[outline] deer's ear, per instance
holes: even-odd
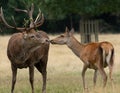
[[[69,33],[69,30],[67,26],[66,25],[65,32],[68,33]]]
[[[27,39],[27,33],[23,32],[22,35],[23,33],[23,38],[26,39]]]
[[[72,28],[70,32],[69,31],[70,36],[74,34],[74,28]]]
[[[67,26],[66,25],[65,34],[69,36],[69,30]]]

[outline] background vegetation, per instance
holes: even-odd
[[[25,9],[31,5],[31,3],[35,3],[35,7],[34,18],[37,14],[38,10],[39,7],[44,14],[45,18],[46,19],[44,25],[39,29],[42,29],[49,33],[55,33],[64,31],[66,25],[67,26],[70,28],[73,27],[78,31],[79,29],[79,22],[81,18],[90,19],[97,19],[101,20],[102,26],[104,26],[107,28],[101,32],[105,32],[107,29],[107,31],[119,32],[120,30],[120,9],[120,0],[72,0],[74,1],[68,0],[1,0],[0,4],[4,9],[5,18],[7,19],[10,24],[14,24],[11,21],[11,16],[14,16],[18,26],[23,26],[24,21],[22,20],[27,19],[28,19],[26,15],[22,13],[15,12],[13,8],[14,7],[20,8],[21,9]],[[11,33],[16,32],[13,30],[9,31],[2,26],[1,26],[4,31],[2,34],[7,33]]]

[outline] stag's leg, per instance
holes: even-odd
[[[47,74],[46,76],[47,72],[45,70],[42,74],[43,80],[43,85],[42,92],[45,93],[46,93],[46,82]]]
[[[46,82],[47,76],[46,65],[48,65],[44,62],[41,62],[35,65],[35,67],[39,70],[37,71],[41,72],[43,80],[43,82],[42,93],[46,93]]]
[[[96,86],[96,85],[97,73],[99,71],[95,70],[93,79],[94,87]]]
[[[88,65],[84,64],[82,71],[82,76],[83,86],[84,90],[87,89],[85,85],[85,73],[87,69]]]
[[[102,75],[103,81],[103,87],[105,87],[107,82],[107,76],[105,72],[103,67],[101,66],[99,66],[98,69],[101,75]]]
[[[32,90],[32,93],[34,93],[34,66],[30,66],[29,69],[29,78]]]
[[[16,81],[17,72],[17,68],[12,65],[11,64],[12,74],[12,84],[11,93],[14,93],[14,89]]]

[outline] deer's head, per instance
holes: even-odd
[[[74,29],[69,30],[66,26],[66,28],[64,34],[62,34],[55,38],[50,41],[52,44],[58,44],[62,45],[67,44],[70,40],[71,37],[73,37]]]
[[[15,8],[16,11],[23,12],[27,13],[29,17],[30,22],[29,27],[22,27],[12,26],[8,24],[4,17],[3,11],[1,6],[0,14],[0,18],[1,20],[0,21],[8,28],[10,28],[18,30],[22,32],[22,34],[21,32],[24,42],[30,45],[42,44],[48,42],[49,41],[48,38],[47,38],[43,36],[39,33],[35,31],[35,27],[36,28],[42,25],[44,21],[44,17],[42,13],[41,12],[40,10],[38,14],[38,15],[34,21],[33,17],[34,5],[32,4],[31,8],[26,10],[23,10]],[[16,23],[14,19],[15,25]]]

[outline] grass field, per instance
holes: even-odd
[[[83,93],[82,81],[81,76],[81,70],[83,65],[81,61],[76,57],[68,47],[63,45],[64,46],[54,45],[50,45],[49,58],[47,72],[48,72],[47,83],[47,93]],[[99,41],[108,41],[112,43],[114,45],[115,49],[115,64],[113,73],[114,83],[114,90],[111,86],[110,80],[108,79],[107,85],[105,90],[102,89],[102,80],[100,75],[98,74],[97,86],[94,90],[93,85],[92,79],[93,77],[93,70],[88,70],[86,74],[86,81],[88,88],[89,92],[87,93],[120,93],[120,39],[119,41],[120,34],[103,34],[99,36]],[[11,83],[11,72],[10,63],[7,57],[6,52],[7,44],[10,37],[11,36],[0,36],[0,93],[10,93]],[[18,70],[17,80],[15,89],[15,93],[31,93],[31,89],[28,78],[28,69],[21,69],[23,70]],[[40,73],[35,69],[35,93],[41,93],[42,78]],[[78,34],[75,34],[75,36],[79,41],[80,39],[80,38]],[[51,39],[58,35],[49,35]],[[108,75],[108,68],[105,69],[107,73]]]

